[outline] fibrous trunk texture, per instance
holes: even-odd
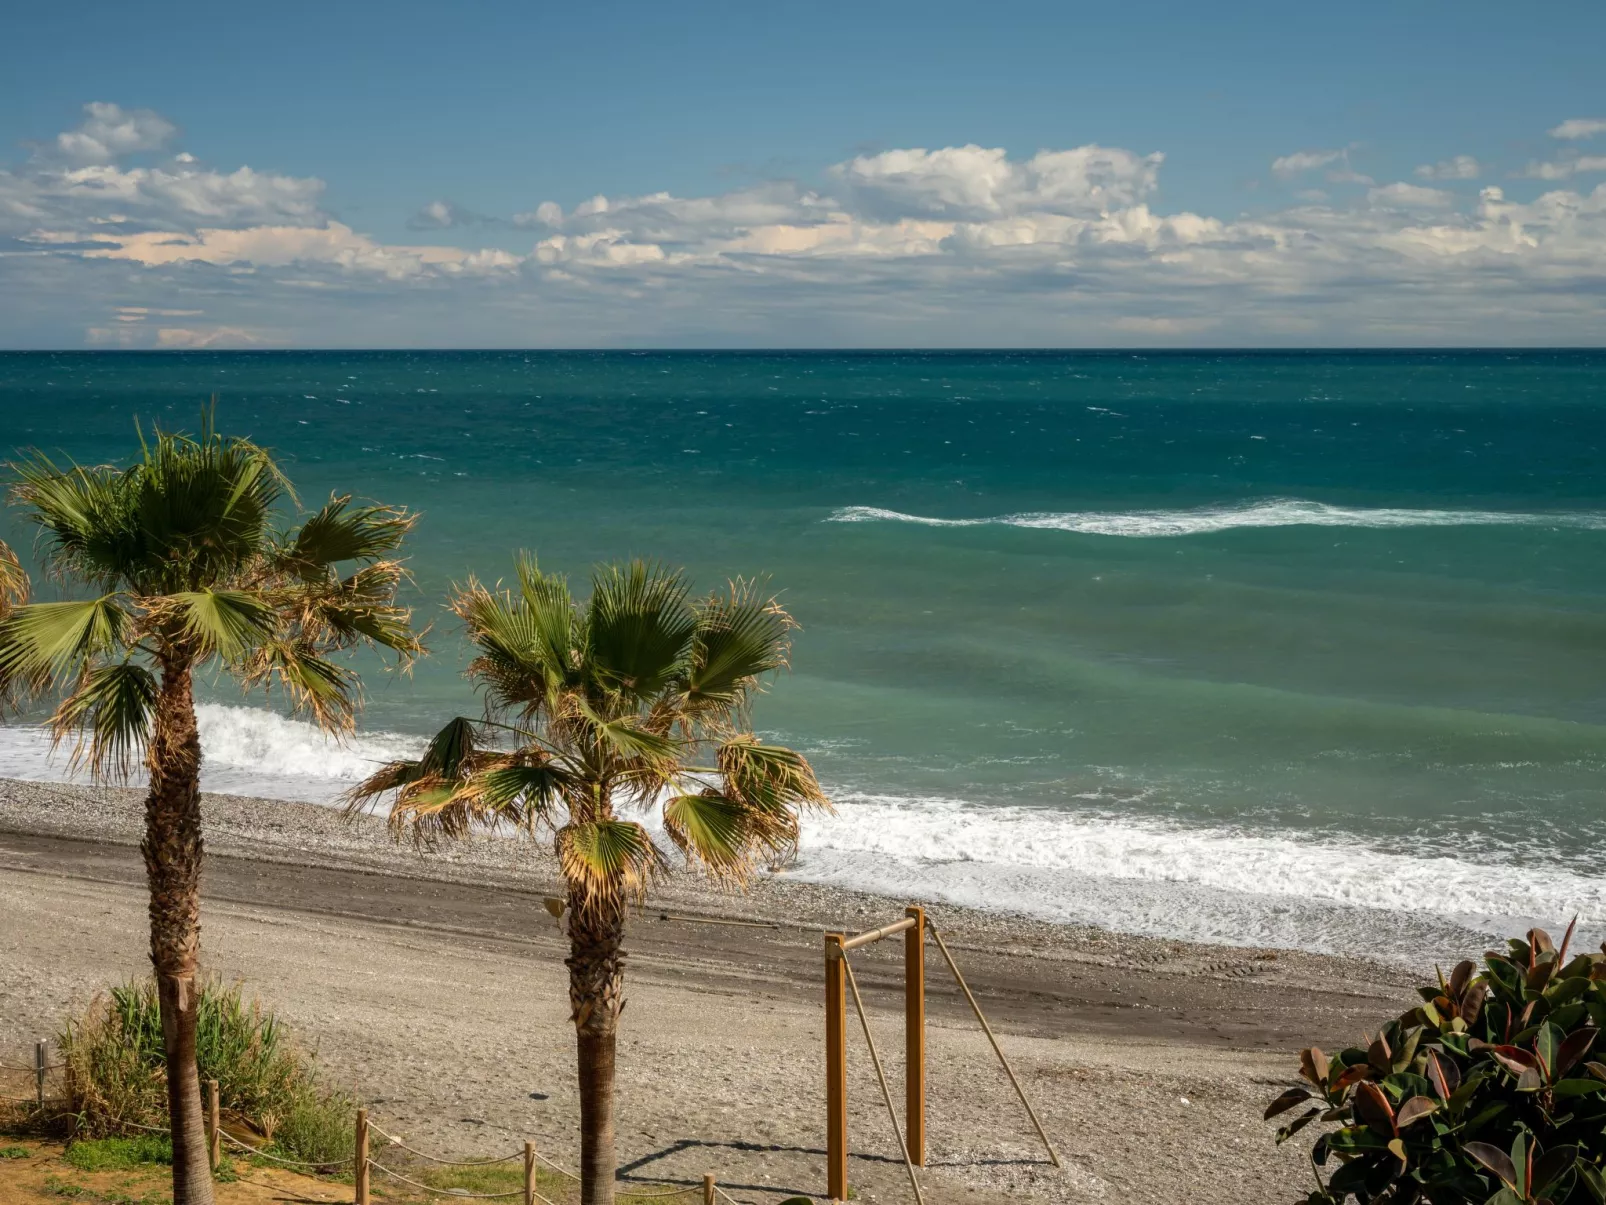
[[[624,903],[585,902],[571,892],[569,919],[571,953],[566,962],[570,972],[570,995],[577,1035],[578,1079],[581,1115],[581,1205],[613,1205],[616,1164],[613,1104],[618,1017],[622,1006],[623,962],[622,945],[626,912]]]
[[[196,1059],[196,979],[199,938],[200,879],[203,855],[198,781],[201,755],[188,660],[176,658],[165,659],[149,755],[150,780],[142,851],[149,885],[150,947],[158,987],[165,1048],[169,1111],[173,1150],[173,1205],[213,1205],[213,1192]]]

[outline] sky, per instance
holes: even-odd
[[[1341,6],[1222,3],[813,3],[367,3],[149,4],[34,5],[8,14],[0,52],[0,348],[368,347],[1601,346],[1606,333],[1606,5],[1360,0]]]

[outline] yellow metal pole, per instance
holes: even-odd
[[[825,933],[826,1082],[827,1096],[827,1170],[828,1198],[842,1203],[848,1199],[847,1166],[846,1001],[845,970],[842,933]]]
[[[926,1034],[925,1030],[924,909],[911,904],[905,914],[916,923],[905,932],[905,953],[906,1095],[906,1125],[908,1154],[913,1164],[924,1167],[926,1159]]]

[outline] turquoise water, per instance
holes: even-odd
[[[438,601],[449,581],[504,574],[516,547],[577,575],[593,560],[639,554],[686,566],[699,585],[767,573],[801,623],[793,667],[758,708],[759,727],[806,750],[842,804],[837,819],[812,825],[799,872],[1144,929],[1344,946],[1384,919],[1424,907],[1475,927],[1577,911],[1606,924],[1598,851],[1606,839],[1606,353],[1012,354],[438,353],[0,354],[0,447],[36,445],[88,461],[127,456],[136,416],[186,426],[215,391],[222,425],[275,447],[308,500],[337,488],[422,510],[413,556],[420,611],[438,617],[433,656],[410,681],[375,678],[364,725],[375,733],[417,734],[473,703],[458,675],[463,659]],[[274,744],[238,756],[274,773]]]

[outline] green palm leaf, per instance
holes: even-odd
[[[415,518],[403,508],[373,505],[352,507],[350,495],[335,496],[302,523],[281,553],[281,564],[309,580],[326,577],[333,565],[350,561],[376,561],[395,552],[415,523]]]
[[[633,699],[650,700],[682,671],[696,630],[696,619],[687,602],[688,589],[681,575],[640,561],[623,566],[614,565],[599,570],[593,577],[593,591],[586,617],[586,659],[593,679],[603,690]]]
[[[819,808],[830,811],[830,805],[806,759],[791,749],[761,744],[749,735],[726,741],[716,752],[716,763],[727,791],[754,812],[772,815],[789,815],[798,810]]]
[[[181,625],[185,640],[198,658],[217,656],[228,664],[242,664],[249,654],[273,635],[278,619],[277,611],[268,599],[256,592],[226,589],[203,589],[170,593],[152,607],[158,617],[170,616]]]
[[[260,685],[267,689],[275,685],[284,690],[296,710],[310,713],[321,727],[337,731],[351,728],[359,698],[359,680],[355,672],[320,655],[312,645],[300,640],[276,639],[259,644],[242,668],[242,679],[247,688]]]
[[[50,722],[57,741],[77,735],[73,758],[75,764],[87,763],[96,777],[125,780],[143,757],[149,738],[159,688],[153,675],[142,665],[126,661],[91,669],[79,687],[61,703]]]
[[[567,824],[558,831],[556,843],[560,869],[582,906],[604,907],[643,897],[652,876],[662,868],[662,856],[640,824],[609,818]]]
[[[37,603],[17,608],[0,623],[0,690],[30,692],[45,688],[50,683],[79,675],[97,658],[111,654],[121,646],[131,625],[129,614],[123,609],[124,596],[109,594],[95,599],[66,602]]]
[[[682,852],[697,858],[718,875],[741,879],[747,870],[751,833],[744,805],[713,790],[705,790],[699,793],[681,795],[667,802],[663,812],[666,832]]]
[[[698,710],[741,706],[762,675],[785,667],[789,663],[791,619],[773,598],[759,599],[753,582],[733,581],[728,596],[712,595],[697,608],[697,625],[689,672],[684,689],[692,706]]]

